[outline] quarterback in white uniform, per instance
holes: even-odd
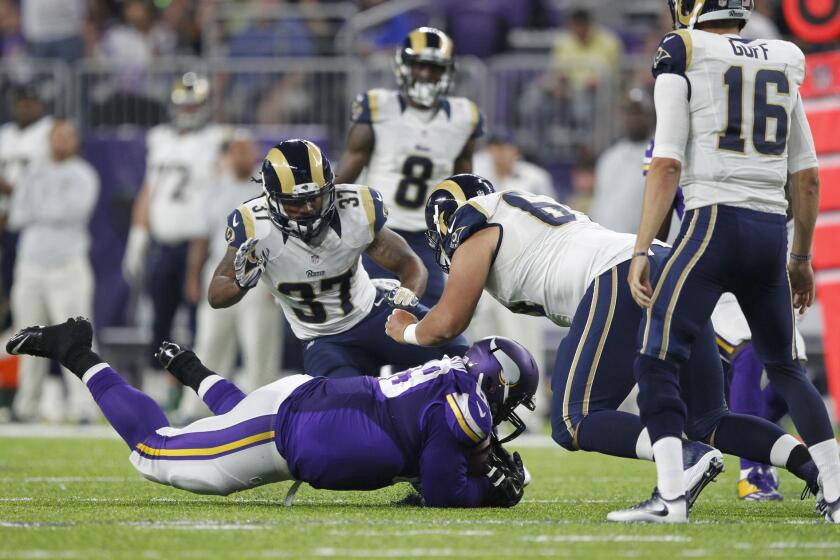
[[[639,386],[639,407],[652,441],[657,467],[657,488],[651,498],[632,508],[610,513],[609,520],[683,523],[688,520],[686,488],[678,469],[686,416],[680,392],[680,368],[690,356],[722,293],[734,293],[749,323],[756,354],[767,370],[768,378],[788,405],[792,418],[819,471],[824,494],[819,507],[829,521],[840,522],[840,458],[831,425],[820,396],[797,360],[794,331],[794,308],[804,312],[814,299],[814,278],[810,259],[819,198],[818,162],[799,90],[805,76],[805,57],[796,45],[784,41],[743,39],[739,34],[752,12],[753,0],[669,0],[675,31],[662,39],[653,64],[657,118],[656,143],[646,185],[644,206],[628,280],[634,300],[646,311],[641,348],[634,367]],[[662,270],[651,271],[649,246],[671,208],[678,185],[684,189],[686,213],[677,241]],[[788,259],[785,185],[790,173],[794,236]],[[718,429],[715,442],[725,438]]]
[[[173,319],[182,302],[190,240],[204,235],[204,211],[207,198],[213,196],[207,186],[213,183],[226,134],[225,129],[208,123],[209,115],[209,84],[206,79],[193,73],[187,73],[176,82],[171,94],[172,124],[161,125],[149,130],[147,137],[147,168],[144,186],[134,205],[132,226],[123,262],[124,275],[135,284],[144,276],[153,307],[152,343],[155,348],[169,337]],[[156,370],[160,366],[153,360],[150,365]]]
[[[566,449],[595,451],[614,456],[653,460],[651,441],[638,416],[616,410],[630,392],[635,382],[632,370],[642,312],[634,302],[623,279],[631,260],[634,236],[609,230],[550,198],[519,191],[492,192],[492,184],[474,175],[457,175],[440,184],[431,194],[426,211],[430,245],[435,247],[440,265],[449,275],[442,299],[421,321],[402,310],[395,310],[385,329],[395,340],[414,345],[439,345],[466,329],[483,288],[512,311],[544,316],[571,329],[559,346],[552,377],[552,437]],[[695,441],[685,445],[681,468],[693,503],[702,488],[723,469],[722,454],[705,443],[714,434],[720,451],[770,460],[772,444],[778,443],[792,452],[798,442],[778,427],[755,418],[728,413],[724,401],[724,377],[710,321],[697,341],[680,379],[688,400],[687,436]],[[816,487],[816,467],[788,463],[789,453],[774,455],[774,464],[791,467],[793,471]],[[655,267],[663,262],[669,248],[660,244],[651,249]],[[749,448],[741,443],[745,441],[761,441]],[[718,387],[718,392],[703,389]]]
[[[306,140],[286,140],[268,151],[262,167],[264,195],[248,201],[230,214],[226,235],[229,248],[216,270],[209,288],[209,303],[216,308],[227,307],[238,302],[261,278],[280,303],[296,337],[304,343],[304,372],[331,377],[346,377],[377,372],[382,365],[404,366],[448,354],[453,356],[466,345],[462,340],[444,347],[409,352],[385,336],[383,330],[389,307],[383,294],[378,293],[361,263],[363,253],[399,277],[402,287],[393,291],[390,303],[415,309],[417,300],[415,293],[422,294],[426,281],[425,268],[403,239],[385,227],[386,209],[378,192],[365,186],[335,183],[329,162],[316,145]]]
[[[346,150],[339,163],[337,183],[354,183],[366,168],[365,182],[380,191],[389,210],[389,227],[404,237],[430,270],[427,290],[421,302],[430,306],[437,302],[443,290],[443,277],[435,267],[431,252],[424,242],[425,221],[424,209],[430,188],[451,174],[471,172],[475,140],[483,134],[483,118],[475,103],[465,98],[447,96],[454,76],[453,42],[446,34],[434,28],[424,27],[412,30],[396,53],[395,70],[400,90],[374,89],[358,96],[353,105],[351,118],[354,123],[349,134]],[[393,276],[366,259],[365,266],[373,277]]]

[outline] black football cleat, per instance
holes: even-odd
[[[69,318],[66,322],[57,325],[47,326],[34,326],[25,328],[13,335],[6,345],[7,353],[14,355],[28,355],[54,359],[61,361],[73,350],[85,349],[90,350],[92,345],[93,331],[91,323],[85,317]]]

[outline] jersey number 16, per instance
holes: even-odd
[[[753,98],[753,143],[757,152],[761,154],[779,156],[785,152],[789,126],[787,109],[783,106],[768,102],[768,89],[771,84],[775,86],[777,95],[790,95],[790,88],[788,78],[782,71],[763,69],[757,72],[755,79],[755,90]],[[733,66],[724,75],[724,84],[728,91],[727,129],[719,138],[718,149],[740,153],[744,153],[746,141],[743,135],[744,71],[743,67]],[[775,138],[767,139],[768,122],[771,118],[776,121]]]

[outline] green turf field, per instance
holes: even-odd
[[[521,449],[524,459],[535,478],[522,503],[514,509],[436,510],[397,505],[409,493],[407,484],[372,493],[337,493],[301,488],[296,504],[288,509],[281,504],[288,484],[266,487],[225,498],[196,496],[141,480],[127,461],[127,450],[119,440],[0,438],[0,558],[116,559],[225,558],[425,558],[448,557],[495,558],[557,557],[602,558],[840,558],[840,527],[827,525],[813,514],[813,500],[799,501],[800,483],[785,475],[781,486],[788,500],[779,504],[746,504],[735,499],[737,460],[727,456],[728,471],[700,497],[689,526],[627,526],[605,523],[605,514],[612,508],[629,505],[647,496],[654,480],[653,464],[613,459],[585,453],[567,453],[546,445]]]

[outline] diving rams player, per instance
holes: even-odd
[[[381,192],[390,212],[389,226],[403,237],[424,262],[429,274],[427,290],[420,302],[430,307],[436,303],[443,290],[443,276],[434,264],[433,256],[424,239],[425,224],[424,208],[430,189],[449,175],[472,172],[472,159],[476,141],[483,133],[483,117],[473,102],[465,98],[448,96],[454,77],[453,42],[449,36],[435,28],[423,27],[411,31],[397,50],[394,68],[400,90],[374,89],[360,95],[353,104],[351,117],[353,122],[347,141],[347,146],[338,166],[337,181],[341,183],[354,183],[366,168],[365,183],[373,186]],[[388,271],[365,259],[365,266],[372,277],[393,277]]]
[[[520,404],[531,407],[539,373],[531,355],[517,342],[499,337],[480,340],[461,356],[432,361],[386,378],[360,377],[344,379],[291,375],[245,395],[235,385],[205,368],[193,353],[166,342],[156,356],[180,381],[196,390],[215,415],[179,429],[171,427],[163,411],[150,397],[135,389],[91,350],[92,326],[81,317],[51,327],[30,327],[19,332],[6,344],[9,352],[57,359],[83,381],[106,417],[131,450],[130,462],[148,480],[201,494],[226,495],[266,484],[290,480],[305,482],[316,488],[336,490],[375,490],[405,479],[417,482],[426,505],[434,507],[512,507],[522,499],[526,476],[519,454],[509,455],[491,435],[496,424],[517,417],[515,410]]]
[[[750,326],[752,342],[772,384],[787,403],[794,422],[818,468],[824,494],[820,507],[829,521],[840,522],[840,456],[824,403],[797,360],[794,333],[794,307],[804,312],[814,299],[814,277],[810,261],[819,197],[818,161],[799,90],[805,76],[805,57],[798,47],[786,41],[742,39],[739,34],[751,14],[753,0],[669,0],[675,31],[663,38],[654,61],[657,126],[654,151],[645,190],[644,207],[628,279],[634,300],[647,310],[640,352],[634,367],[638,381],[640,413],[653,443],[657,472],[657,489],[652,498],[633,508],[610,513],[609,519],[620,521],[686,522],[685,486],[679,470],[686,409],[680,395],[679,373],[723,292],[734,293]],[[671,207],[678,184],[684,189],[686,211],[680,234],[663,268],[651,272],[650,244]],[[788,256],[785,216],[787,205],[784,189],[790,173],[794,236]]]
[[[400,342],[425,345],[442,344],[468,326],[483,288],[513,312],[544,316],[570,330],[559,346],[552,376],[552,438],[565,449],[595,451],[613,456],[653,460],[652,441],[638,416],[616,410],[634,387],[632,370],[642,312],[633,300],[627,283],[621,280],[629,268],[635,236],[609,230],[550,198],[519,191],[494,192],[491,183],[475,175],[452,176],[433,191],[427,204],[428,236],[448,279],[442,299],[420,322],[408,312],[395,310],[386,327],[390,335]],[[701,491],[723,468],[721,451],[788,468],[816,489],[816,470],[804,446],[776,425],[754,417],[728,413],[724,401],[724,377],[711,324],[708,320],[702,337],[698,337],[679,381],[688,404],[687,436],[696,441],[686,444],[678,468],[689,489],[689,507]],[[667,246],[655,246],[652,260],[658,267],[668,254]],[[702,442],[713,442],[719,451]]]
[[[236,304],[262,279],[279,301],[296,337],[304,343],[304,373],[336,378],[375,373],[385,364],[403,368],[444,356],[462,354],[466,344],[463,338],[441,348],[407,350],[384,335],[383,329],[391,304],[417,310],[417,294],[422,294],[426,286],[427,270],[402,238],[385,226],[386,209],[378,192],[365,186],[344,184],[336,185],[329,161],[314,143],[304,140],[287,140],[270,149],[262,165],[263,195],[245,203],[229,215],[227,233],[228,249],[215,271],[209,287],[208,298],[211,307],[222,308]],[[361,263],[362,253],[398,277],[403,287],[393,290],[386,303],[385,293],[379,293]]]
[[[170,99],[171,123],[152,128],[147,135],[147,159],[145,183],[134,204],[131,229],[123,262],[124,276],[137,284],[143,275],[153,305],[152,348],[158,347],[170,334],[173,319],[183,300],[183,296],[190,239],[203,236],[204,210],[209,193],[206,185],[212,184],[226,134],[224,128],[210,124],[209,83],[206,78],[191,72],[184,75],[174,84]],[[156,370],[160,366],[153,361],[152,368]]]

